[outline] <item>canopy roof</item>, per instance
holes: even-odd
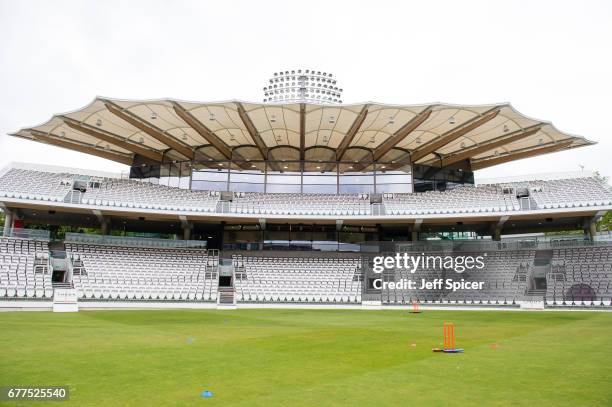
[[[532,156],[594,144],[585,138],[562,133],[550,123],[523,116],[508,103],[476,106],[435,103],[423,105],[390,105],[375,103],[341,105],[254,103],[235,101],[205,103],[170,100],[121,100],[98,97],[86,107],[69,113],[56,115],[42,125],[23,129],[11,135],[54,145],[102,157],[132,166],[136,155],[149,162],[196,160],[203,163],[224,160],[239,162],[266,160],[344,161],[361,163],[363,169],[372,161],[403,164],[411,162],[443,166],[469,159],[474,170]]]

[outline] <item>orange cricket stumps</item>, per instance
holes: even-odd
[[[420,310],[420,306],[418,301],[417,300],[413,300],[412,303],[412,310],[408,312],[412,314],[417,314],[423,312]]]
[[[455,347],[455,341],[454,324],[450,323],[444,322],[443,329],[444,340],[444,344],[442,349],[437,348],[433,348],[432,351],[436,352],[453,353],[461,353],[465,350]]]

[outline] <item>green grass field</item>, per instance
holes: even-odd
[[[145,405],[286,406],[593,406],[612,406],[612,313],[582,312],[521,312],[427,311],[417,316],[403,311],[319,310],[256,310],[210,311],[92,311],[73,314],[56,314],[44,312],[0,312],[0,385],[69,385],[71,393],[69,402],[58,402],[52,405],[105,406]],[[432,347],[441,345],[443,321],[454,321],[458,344],[467,351],[456,355],[432,353]],[[203,389],[213,391],[213,398],[201,398]],[[4,405],[21,405],[15,401]]]

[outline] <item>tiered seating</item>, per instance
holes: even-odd
[[[527,276],[530,265],[533,261],[535,250],[516,250],[514,251],[502,251],[486,253],[485,267],[481,270],[466,272],[462,274],[455,274],[451,277],[456,280],[463,278],[468,281],[484,281],[483,290],[447,292],[446,299],[454,302],[495,303],[511,303],[518,300],[523,300],[529,298],[525,295],[527,286]]]
[[[215,266],[218,259],[207,256],[206,250],[183,249],[137,248],[66,243],[67,254],[74,264],[74,286],[82,299],[110,300],[178,300],[215,301],[217,296],[217,275]]]
[[[612,192],[608,186],[603,182],[597,179],[590,177],[580,178],[545,181],[533,181],[527,183],[533,197],[539,208],[549,209],[552,208],[564,208],[594,206],[612,205]]]
[[[454,292],[443,288],[439,290],[427,290],[388,289],[383,290],[382,299],[384,303],[395,304],[408,304],[413,301],[424,302],[479,303],[504,303],[509,304],[514,301],[524,299],[526,284],[526,272],[528,265],[533,259],[534,250],[520,250],[518,251],[500,251],[488,253],[484,262],[485,266],[482,270],[474,270],[457,273],[453,269],[447,270],[436,268],[425,269],[421,268],[412,273],[402,270],[395,270],[395,275],[391,278],[384,276],[384,281],[394,281],[398,282],[403,279],[416,281],[418,287],[423,278],[429,281],[436,279],[447,279],[485,282],[482,290],[459,290]],[[445,253],[426,253],[432,256],[445,256]],[[466,255],[478,256],[478,253],[462,253],[456,255]],[[417,256],[422,253],[409,253],[409,255]]]
[[[220,194],[216,191],[193,191],[130,180],[49,173],[29,170],[12,169],[0,177],[0,197],[54,201],[62,202],[66,198],[69,202],[100,206],[196,212],[217,212]],[[532,202],[540,209],[546,209],[612,205],[612,193],[607,185],[594,177],[570,179],[457,187],[448,191],[430,191],[422,193],[383,194],[384,215],[419,215],[493,212],[522,210],[516,195],[517,190],[527,188],[530,192]],[[342,194],[254,193],[236,192],[232,202],[220,206],[224,212],[243,214],[349,216],[365,216],[378,215],[379,211],[373,213],[368,194]],[[72,186],[72,181],[76,179],[91,184],[83,195],[75,191],[74,196],[68,196]],[[92,187],[91,182],[100,188]]]
[[[612,299],[612,246],[595,246],[591,247],[579,247],[554,249],[551,272],[547,277],[547,299],[559,302],[576,300],[581,301],[589,301],[604,298],[608,300]]]
[[[448,191],[430,191],[422,193],[402,194],[384,194],[384,203],[386,214],[393,215],[438,214],[511,211],[520,210],[519,202],[514,194],[504,194],[502,188],[495,185],[488,185],[476,187],[458,187]]]
[[[314,215],[371,215],[371,209],[368,194],[357,194],[353,195],[345,194],[336,195],[328,194],[268,193],[236,193],[230,208],[230,212],[237,213],[260,214]]]
[[[388,304],[409,304],[415,301],[423,302],[428,301],[438,301],[444,294],[444,290],[433,289],[429,290],[415,290],[393,289],[387,287],[382,289],[382,302]],[[402,279],[415,281],[420,287],[420,281],[423,278],[429,281],[440,278],[444,278],[444,271],[434,267],[428,270],[419,269],[414,274],[410,273],[405,270],[396,269],[391,277],[388,272],[382,277],[383,281],[389,282],[394,281],[398,282]]]
[[[24,239],[1,237],[0,242],[0,299],[14,298],[25,299],[49,299],[53,297],[53,290],[50,271],[48,246],[46,242]]]
[[[235,265],[240,269],[244,266],[244,272],[237,275],[235,283],[237,302],[293,302],[316,303],[355,303],[361,301],[361,289],[362,283],[359,279],[360,259],[346,259],[274,257],[249,257],[234,257]]]
[[[0,197],[5,197],[46,201],[61,202],[72,187],[72,175],[65,173],[53,173],[25,170],[12,168],[3,175],[0,179]]]
[[[145,182],[115,179],[94,179],[90,181],[100,183],[100,188],[88,188],[83,197],[82,202],[86,204],[108,206],[149,209],[173,210],[180,211],[215,212],[219,198],[217,193],[206,191],[194,191],[157,185]]]

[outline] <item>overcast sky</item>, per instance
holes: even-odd
[[[238,99],[260,102],[267,78],[277,70],[308,68],[333,72],[343,90],[345,103],[371,101],[402,104],[441,102],[468,104],[510,102],[524,115],[550,121],[560,130],[598,141],[598,145],[515,162],[477,172],[477,177],[499,177],[542,172],[580,170],[580,165],[612,177],[612,115],[609,108],[612,91],[612,1],[396,1],[177,1],[55,1],[0,0],[0,168],[15,160],[111,171],[125,170],[123,165],[91,156],[6,136],[8,132],[47,121],[53,114],[73,110],[88,104],[96,96],[142,99],[166,97],[198,101]]]

